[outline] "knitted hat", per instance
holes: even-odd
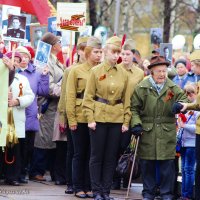
[[[35,56],[35,52],[34,49],[30,46],[24,46],[29,52],[31,54],[31,58],[32,60]]]
[[[20,63],[22,59],[22,58],[19,52],[15,52],[14,57],[16,57],[20,58]],[[10,59],[12,58],[12,53],[14,52],[9,52],[4,55]]]
[[[186,60],[182,59],[178,59],[175,63],[174,65],[175,69],[176,67],[179,63],[182,63],[186,68]]]
[[[191,62],[196,60],[200,60],[200,50],[198,49],[199,50],[195,50],[190,54],[190,58],[189,56]]]
[[[127,39],[129,40],[126,40],[122,48],[124,50],[131,50],[135,48],[135,45],[133,40],[131,39]]]
[[[45,33],[41,39],[41,41],[42,41],[49,44],[53,46],[54,45],[58,42],[60,41],[58,37],[53,34],[53,33],[48,32],[46,33]]]
[[[121,48],[121,40],[119,37],[115,36],[112,36],[114,37],[110,37],[106,42],[106,45],[109,44],[115,45],[116,47]]]
[[[99,38],[92,36],[88,38],[86,46],[89,47],[100,49],[102,48],[102,44]]]
[[[27,50],[28,49],[22,46],[20,46],[16,48],[16,52],[23,53],[27,54],[29,57],[29,59],[31,59],[31,55],[30,52]]]

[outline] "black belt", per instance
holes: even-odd
[[[101,98],[96,96],[94,100],[105,104],[112,105],[113,105],[113,106],[117,104],[121,104],[122,102],[122,100],[121,99],[117,100],[109,100]]]
[[[82,93],[77,93],[76,98],[83,99],[84,95],[84,92],[80,92]]]

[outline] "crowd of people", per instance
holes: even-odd
[[[143,188],[142,195],[144,200],[152,200],[159,194],[163,200],[181,199],[186,200],[193,199],[193,187],[195,179],[195,199],[200,200],[200,158],[198,151],[200,144],[199,112],[200,108],[199,98],[200,56],[199,50],[195,50],[189,57],[182,55],[172,61],[160,55],[159,48],[152,51],[151,59],[141,57],[140,52],[135,48],[133,40],[129,39],[122,44],[120,37],[114,36],[107,39],[104,48],[100,39],[96,37],[79,37],[77,43],[77,59],[69,67],[57,57],[63,49],[59,37],[47,31],[40,40],[52,46],[47,66],[40,70],[33,64],[34,52],[33,47],[19,46],[10,52],[1,51],[5,66],[9,68],[9,78],[8,109],[14,121],[8,121],[16,130],[16,143],[12,146],[7,145],[4,152],[0,151],[0,174],[5,183],[14,186],[18,186],[22,184],[28,184],[28,180],[46,181],[45,176],[46,171],[50,172],[51,179],[57,185],[66,185],[65,194],[73,194],[79,198],[94,198],[94,200],[114,200],[110,195],[111,189],[128,188],[128,179],[120,177],[115,171],[118,159],[128,147],[133,136],[139,140],[138,157],[139,155]],[[177,187],[178,163],[178,157],[176,153],[176,138],[181,142],[181,161],[182,183],[181,194],[179,195]]]

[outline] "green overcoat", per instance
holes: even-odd
[[[173,103],[178,102],[189,102],[183,90],[176,85],[168,78],[163,88],[159,95],[150,82],[148,77],[138,84],[133,94],[131,101],[131,110],[132,114],[131,127],[133,127],[136,125],[141,124],[143,129],[143,133],[140,139],[139,147],[138,152],[140,158],[148,160],[160,160],[175,159],[176,132],[176,121],[175,116],[172,112],[172,107]]]

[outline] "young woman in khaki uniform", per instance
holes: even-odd
[[[120,67],[116,65],[118,59],[121,51],[121,40],[116,35],[107,40],[104,53],[105,54],[105,58],[104,62],[93,69],[87,83],[83,104],[83,111],[87,119],[90,130],[91,153],[90,162],[90,171],[92,190],[95,196],[95,200],[109,200],[114,198],[109,197],[112,180],[116,165],[116,161],[118,156],[118,150],[120,142],[120,135],[128,130],[130,117],[131,117],[130,110],[130,93],[128,85],[128,76],[126,71]]]
[[[139,82],[143,80],[144,76],[144,72],[143,70],[139,68],[137,64],[133,62],[134,56],[134,41],[130,39],[128,39],[124,44],[122,47],[121,55],[122,61],[119,65],[121,67],[126,70],[127,74],[128,74],[129,80],[130,95],[131,97],[136,86]],[[131,133],[129,130],[126,134],[122,134],[121,137],[119,152],[119,157],[125,151],[130,142],[131,138]],[[115,173],[113,180],[112,189],[120,189],[121,183],[121,177],[119,176]],[[127,188],[128,186],[128,178],[123,178],[123,188]]]
[[[87,44],[84,51],[85,51],[86,62],[73,68],[72,69],[69,74],[67,82],[66,107],[68,121],[70,130],[71,130],[72,137],[74,148],[73,164],[72,165],[73,169],[72,178],[75,192],[75,196],[80,198],[93,197],[91,191],[89,171],[89,157],[90,149],[89,130],[87,124],[87,120],[82,111],[82,103],[86,85],[87,80],[92,70],[92,68],[100,62],[102,54],[101,46],[101,42],[98,38],[90,37],[87,42]]]
[[[58,106],[59,120],[59,125],[60,129],[66,132],[67,140],[67,147],[66,166],[66,174],[67,188],[65,192],[67,194],[72,194],[73,192],[72,172],[72,162],[74,151],[72,139],[71,132],[67,124],[66,103],[65,98],[66,100],[66,88],[68,76],[72,68],[78,65],[82,64],[86,61],[84,51],[88,38],[89,37],[79,37],[77,43],[77,54],[78,58],[76,64],[74,64],[71,66],[65,69],[62,82],[61,89],[61,94]],[[63,135],[63,134],[64,133],[60,134]]]

